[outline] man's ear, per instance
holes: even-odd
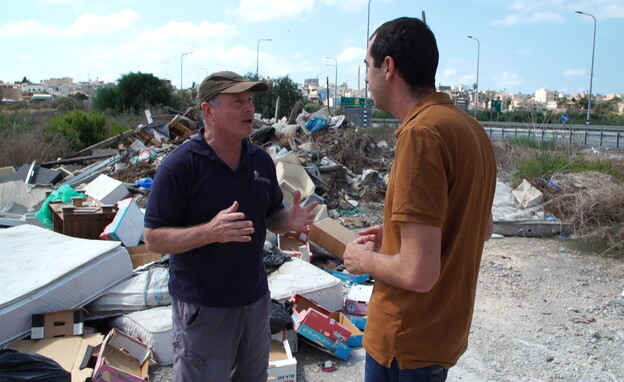
[[[393,58],[387,55],[384,59],[384,75],[386,79],[387,80],[391,79],[396,73],[396,69],[395,62]]]
[[[202,102],[200,105],[200,109],[207,119],[208,120],[210,120],[212,117],[212,106],[207,102]]]

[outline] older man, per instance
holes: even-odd
[[[269,318],[270,296],[263,260],[263,248],[267,229],[276,233],[302,229],[313,220],[312,210],[316,204],[300,207],[300,193],[295,191],[290,209],[284,207],[273,161],[267,153],[247,140],[247,136],[252,132],[255,109],[252,100],[252,92],[268,90],[267,84],[249,81],[236,73],[225,71],[212,74],[203,80],[199,90],[200,106],[205,127],[201,128],[198,135],[175,150],[160,166],[151,189],[145,219],[145,240],[149,250],[171,254],[169,291],[172,297],[173,321],[174,373],[176,381],[266,381],[270,340]]]

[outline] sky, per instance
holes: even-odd
[[[77,82],[92,80],[114,81],[131,72],[150,73],[160,78],[171,80],[174,86],[188,88],[212,72],[230,70],[243,74],[259,72],[260,77],[287,77],[302,85],[305,79],[318,78],[322,84],[345,83],[352,89],[364,89],[367,37],[384,22],[403,16],[424,18],[436,36],[441,57],[435,82],[439,85],[472,85],[478,82],[479,89],[529,94],[540,88],[567,93],[587,93],[592,82],[592,94],[624,94],[624,0],[231,0],[173,1],[150,0],[1,0],[0,37],[0,80],[6,82],[20,81],[25,77],[35,83],[51,78],[71,77]],[[596,18],[595,48],[593,18],[574,11],[581,11],[592,15]],[[591,79],[592,51],[594,55],[593,79]]]

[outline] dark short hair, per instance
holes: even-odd
[[[435,36],[428,26],[422,21],[416,18],[401,17],[384,23],[372,35],[376,38],[370,47],[370,53],[375,67],[380,67],[385,57],[389,56],[394,59],[399,75],[415,90],[421,87],[435,87],[435,75],[437,70],[439,55]]]

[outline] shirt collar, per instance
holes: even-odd
[[[393,134],[398,137],[407,124],[413,119],[421,112],[427,108],[431,106],[446,104],[453,104],[453,102],[448,94],[443,92],[437,92],[429,95],[425,97],[412,108],[403,121],[400,126]]]

